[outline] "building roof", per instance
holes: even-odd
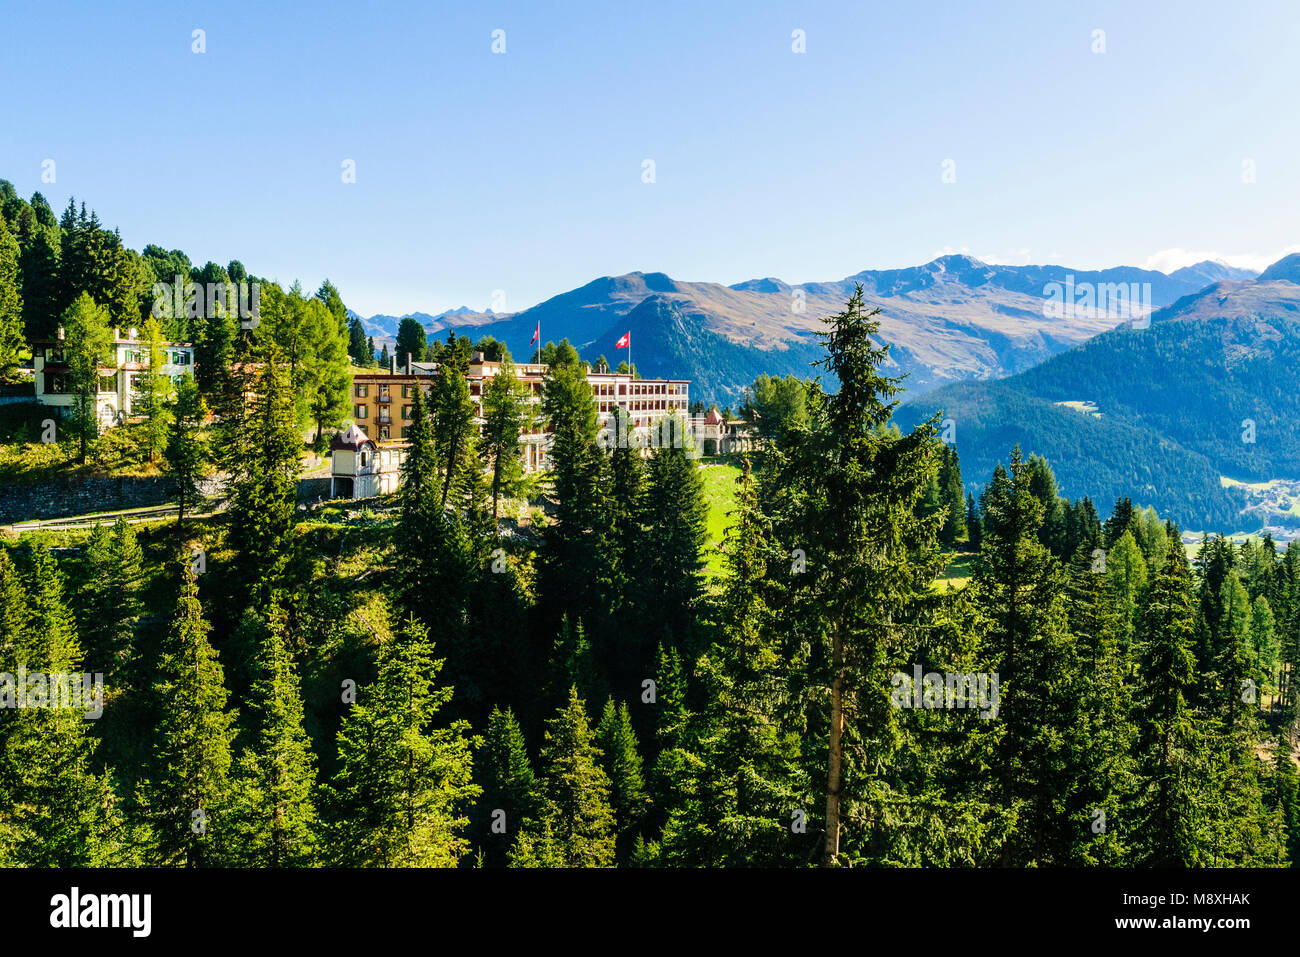
[[[723,418],[716,408],[711,408],[704,418],[705,425],[718,425],[723,423]]]
[[[345,432],[338,434],[331,440],[330,447],[331,451],[346,450],[354,451],[367,444],[374,444],[363,430],[358,425],[353,424]]]

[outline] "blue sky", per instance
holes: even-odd
[[[913,265],[954,250],[1001,262],[1058,262],[1083,268],[1128,264],[1170,269],[1208,256],[1257,267],[1300,246],[1299,8],[1292,2],[1223,3],[618,3],[50,3],[10,5],[0,28],[0,173],[26,195],[39,188],[58,210],[71,194],[85,200],[137,250],[150,242],[185,250],[195,262],[240,260],[256,274],[313,288],[328,275],[363,315],[489,306],[497,289],[511,312],[606,274],[658,270],[680,279],[732,282],[766,275],[794,282],[837,279],[863,269]],[[492,53],[493,30],[505,30],[505,54]],[[205,30],[206,53],[191,52],[195,29]],[[356,163],[356,183],[342,183],[342,163]],[[805,31],[806,53],[791,51],[795,29]],[[55,160],[55,183],[40,180],[46,159]],[[1105,30],[1105,53],[1093,53],[1095,30]],[[953,160],[956,182],[942,182],[944,160]],[[642,182],[646,159],[655,163],[655,183]]]

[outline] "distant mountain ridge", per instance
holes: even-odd
[[[475,338],[488,334],[505,341],[516,358],[531,355],[531,334],[540,321],[543,342],[568,338],[589,361],[603,354],[614,364],[627,356],[612,345],[625,332],[632,331],[632,358],[642,374],[693,379],[692,397],[734,405],[758,373],[811,375],[810,363],[820,354],[820,318],[841,310],[859,281],[868,306],[881,309],[881,338],[890,343],[894,374],[906,373],[908,390],[921,393],[953,382],[993,379],[1020,372],[1121,322],[1121,317],[1083,310],[1064,315],[1045,314],[1045,287],[1120,284],[1150,289],[1150,306],[1157,309],[1200,289],[1216,277],[1249,278],[1255,274],[1207,261],[1169,274],[1131,267],[1081,271],[1062,266],[1012,266],[987,264],[967,255],[948,255],[919,266],[888,270],[866,270],[837,281],[790,284],[772,276],[730,284],[678,281],[661,272],[637,272],[599,278],[515,314],[477,313],[464,307],[436,315],[414,314],[431,335],[453,328]],[[394,335],[400,317],[375,316],[363,322],[378,342]]]
[[[1064,495],[1091,495],[1101,509],[1124,493],[1191,528],[1233,532],[1266,521],[1293,526],[1300,523],[1300,507],[1292,508],[1286,495],[1271,503],[1251,499],[1244,486],[1274,481],[1300,482],[1300,390],[1293,385],[1300,358],[1300,264],[1300,256],[1281,259],[1251,281],[1218,281],[1152,313],[1149,324],[1128,322],[1002,381],[955,384],[907,400],[898,413],[903,427],[938,413],[953,423],[965,480],[982,484],[1015,444],[1048,457]],[[1253,500],[1257,514],[1243,517],[1241,509]]]

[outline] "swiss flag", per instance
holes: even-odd
[[[630,330],[616,342],[615,348],[626,348],[630,347]]]
[[[530,341],[530,344],[534,344],[538,342],[540,335],[540,320],[538,320],[536,328],[534,333]]]

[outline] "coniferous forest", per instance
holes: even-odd
[[[642,451],[602,437],[584,366],[567,343],[554,350],[538,409],[499,376],[477,430],[464,372],[469,345],[449,337],[428,392],[414,391],[415,420],[397,494],[374,509],[303,509],[294,498],[306,427],[330,428],[329,404],[303,406],[302,382],[281,321],[227,331],[208,375],[170,400],[157,454],[183,497],[207,468],[219,468],[225,509],[6,540],[0,548],[0,673],[102,673],[104,712],[90,721],[76,707],[0,708],[0,864],[13,867],[784,867],[1285,867],[1300,859],[1300,785],[1295,758],[1300,650],[1300,545],[1208,538],[1190,559],[1177,526],[1147,508],[1061,497],[1049,461],[1010,448],[976,497],[965,495],[959,452],[942,439],[938,416],[903,432],[892,419],[906,384],[886,374],[889,351],[859,293],[825,321],[816,376],[759,383],[763,444],[742,456],[722,541],[710,542],[704,464],[682,442]],[[552,472],[528,480],[511,451],[534,412],[551,432]],[[330,316],[326,301],[292,291],[284,310]],[[87,296],[64,305],[63,325],[100,308]],[[954,586],[946,573],[958,553],[972,573]],[[503,505],[533,499],[534,522]],[[345,323],[329,321],[330,337],[345,345]]]

